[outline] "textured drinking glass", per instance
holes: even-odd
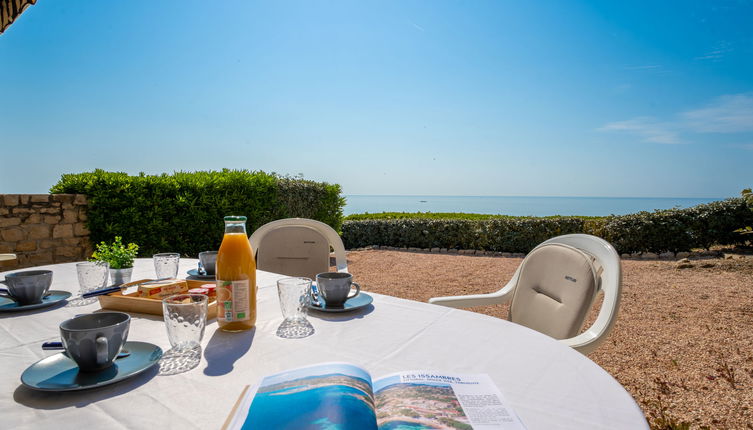
[[[277,336],[290,339],[307,337],[314,333],[314,328],[306,318],[311,298],[311,279],[298,277],[299,278],[284,278],[277,281],[278,295],[284,320],[277,330]]]
[[[169,339],[170,343],[174,349],[180,351],[191,350],[199,348],[205,329],[207,313],[208,297],[202,294],[178,294],[167,297],[163,300],[163,313]]]
[[[180,257],[180,254],[176,253],[160,253],[153,255],[153,258],[155,269],[157,279],[173,279],[177,277]]]
[[[83,262],[76,264],[76,267],[81,294],[83,294],[100,288],[107,283],[109,264],[105,262]],[[97,300],[96,296],[88,299],[78,299],[79,304],[86,304],[95,302]]]

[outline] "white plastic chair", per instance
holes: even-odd
[[[330,255],[330,246],[334,251],[336,271],[348,273],[345,250],[342,240],[335,230],[326,224],[315,220],[300,218],[289,218],[270,222],[260,227],[252,233],[249,239],[252,248],[257,256],[257,269],[293,276],[305,276],[313,279],[316,274],[329,271]]]
[[[14,260],[18,257],[14,254],[0,254],[0,261],[7,261]]]
[[[552,238],[537,246],[535,250],[547,244],[564,244],[585,252],[589,255],[595,257],[595,265],[601,266],[599,290],[604,294],[603,302],[596,321],[585,331],[573,337],[559,340],[569,346],[584,354],[592,353],[606,337],[613,327],[619,309],[621,290],[621,262],[618,254],[611,244],[601,238],[584,234],[570,234]],[[521,269],[525,264],[520,265],[510,281],[501,289],[495,293],[460,296],[440,297],[430,298],[429,303],[459,308],[482,306],[505,303],[511,300],[519,280]]]

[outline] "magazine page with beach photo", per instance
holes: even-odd
[[[397,373],[374,380],[372,386],[376,406],[378,430],[464,429],[505,430],[521,430],[525,428],[520,420],[504,399],[503,395],[489,377],[484,374],[447,374],[432,372],[413,371]]]
[[[326,363],[287,371],[265,377],[260,384],[252,388],[246,387],[222,428],[230,430],[275,429],[360,430],[448,430],[452,429],[525,430],[523,424],[507,404],[501,393],[487,375],[464,375],[417,371],[396,373],[373,381],[370,374],[362,368],[348,363]]]

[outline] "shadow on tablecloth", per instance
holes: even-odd
[[[208,376],[220,376],[230,373],[234,367],[234,363],[249,350],[253,341],[256,331],[256,327],[248,331],[236,333],[227,333],[220,330],[215,331],[204,351],[204,355],[207,365],[203,373]]]
[[[181,374],[193,369],[199,365],[201,357],[201,346],[191,349],[180,349],[172,348],[164,353],[159,364],[160,371],[159,372],[160,376],[167,376]]]
[[[53,410],[74,407],[80,408],[99,401],[119,396],[129,392],[147,383],[159,373],[159,366],[154,366],[142,373],[114,384],[106,386],[78,391],[54,392],[36,391],[21,385],[14,391],[13,396],[16,403],[35,409]]]

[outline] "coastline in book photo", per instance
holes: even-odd
[[[374,393],[378,412],[377,421],[379,430],[419,430],[472,429],[470,422],[463,410],[450,384],[439,382],[403,383],[398,375],[374,382]]]
[[[346,430],[375,429],[375,415],[369,375],[361,369],[347,364],[338,364],[320,368],[318,373],[312,375],[312,367],[299,369],[265,378],[262,382],[253,400],[243,429],[327,429]]]

